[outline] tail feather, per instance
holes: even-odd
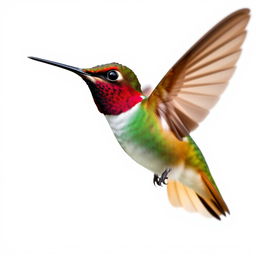
[[[178,196],[180,200],[180,205],[185,207],[184,208],[188,211],[195,212],[196,210],[196,208],[193,202],[193,201],[190,196],[190,191],[188,191],[187,187],[178,182],[177,181],[176,185]]]
[[[204,198],[197,194],[197,195],[201,202],[210,214],[217,219],[220,220],[220,217],[219,216],[221,215],[221,211],[220,213],[216,207],[215,207],[211,201],[207,200],[204,199]]]
[[[204,193],[200,194],[190,187],[177,180],[173,180],[169,179],[167,186],[168,197],[171,204],[176,207],[182,207],[188,211],[193,212],[198,212],[205,216],[210,217],[214,217],[219,220],[221,215],[226,215],[226,211],[228,214],[229,212],[228,208],[216,187],[210,182],[208,178],[203,172],[199,173],[201,180],[201,187],[203,187]]]
[[[167,186],[168,197],[171,204],[176,207],[182,207],[186,210],[190,212],[198,212],[207,217],[211,216],[207,210],[199,199],[197,195],[193,190],[176,180],[169,180]]]
[[[205,173],[201,173],[201,176],[202,180],[210,193],[212,197],[211,201],[215,204],[216,204],[216,206],[223,215],[225,215],[225,212],[230,213],[228,208],[222,197],[220,193],[217,189],[209,180]]]
[[[168,193],[169,198],[171,204],[176,207],[180,207],[182,206],[181,202],[179,198],[179,191],[176,187],[176,182],[171,180],[168,181],[168,185],[167,187]],[[173,195],[171,196],[169,196],[169,195]]]

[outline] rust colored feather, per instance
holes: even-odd
[[[221,94],[225,89],[235,69],[236,62],[239,58],[241,51],[241,47],[246,35],[246,27],[250,17],[248,9],[242,9],[233,13],[224,19],[215,26],[207,33],[189,50],[185,54],[167,73],[149,97],[148,102],[155,102],[156,109],[156,113],[168,124],[169,128],[176,136],[180,140],[198,126],[198,123],[202,121],[207,115],[209,111],[217,102]]]
[[[182,207],[186,210],[192,212],[197,212],[209,217],[213,217],[220,220],[220,216],[223,215],[225,216],[229,212],[228,208],[217,189],[212,185],[207,177],[204,173],[200,173],[203,187],[204,187],[204,194],[200,195],[191,188],[185,185],[181,181],[173,180],[168,180],[167,189],[168,196],[170,203],[174,206],[178,207]]]

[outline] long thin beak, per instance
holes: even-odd
[[[82,75],[89,75],[81,69],[79,68],[64,64],[52,61],[39,58],[35,57],[27,57],[33,60],[41,62],[52,65],[68,70],[73,72],[81,76]]]

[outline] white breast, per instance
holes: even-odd
[[[118,139],[119,139],[130,118],[134,115],[139,108],[141,104],[141,102],[140,102],[134,106],[129,110],[125,112],[118,115],[105,115],[106,118],[113,132],[117,138]]]
[[[153,152],[149,152],[147,147],[139,146],[133,141],[127,139],[127,136],[123,136],[127,131],[127,126],[130,120],[139,108],[141,103],[141,101],[129,110],[119,115],[106,115],[106,118],[112,130],[118,141],[127,154],[131,157],[137,162],[146,168],[156,173],[161,174],[165,167],[161,159],[157,158]]]

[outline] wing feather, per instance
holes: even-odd
[[[234,72],[236,63],[241,53],[241,47],[246,35],[246,26],[249,20],[249,9],[241,9],[231,14],[215,26],[192,47],[167,73],[149,97],[148,102],[156,102],[155,106],[157,115],[167,124],[167,129],[169,129],[175,134],[178,139],[181,139],[198,126],[198,123],[202,121],[207,115],[209,111],[217,102],[221,94],[225,89],[229,80]]]

